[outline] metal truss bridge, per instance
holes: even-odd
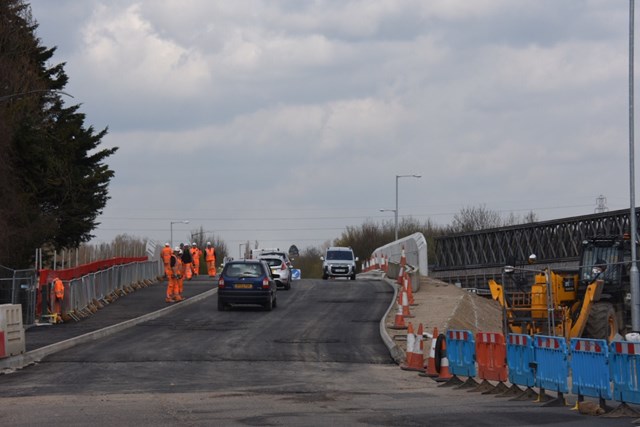
[[[432,276],[446,282],[458,284],[465,288],[488,289],[487,281],[492,278],[500,280],[503,265],[515,262],[515,266],[526,265],[530,255],[535,254],[537,258],[536,264],[542,268],[577,268],[579,260],[581,243],[585,238],[597,235],[620,235],[630,232],[630,209],[628,209],[519,225],[435,238],[436,263],[431,268]],[[640,209],[636,208],[636,221],[640,225]]]

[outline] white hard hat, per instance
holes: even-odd
[[[211,245],[211,242],[209,241],[208,240],[207,245]]]
[[[192,246],[197,246],[196,242],[194,242],[193,241]]]
[[[165,246],[170,247],[170,245],[167,241],[167,243],[165,243]]]
[[[180,246],[175,246],[174,250],[175,252],[179,252],[180,250]]]

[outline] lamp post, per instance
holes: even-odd
[[[413,174],[409,174],[411,175],[396,175],[395,178],[396,178],[395,183],[395,240],[398,240],[398,182],[399,178],[411,177],[416,178],[421,178],[421,175]]]
[[[178,221],[171,221],[170,224],[170,243],[172,250],[173,248],[173,224],[180,223],[184,224],[188,224],[190,222],[187,220],[182,220]]]

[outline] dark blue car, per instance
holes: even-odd
[[[226,263],[218,281],[218,310],[223,311],[231,305],[240,304],[255,304],[263,306],[267,310],[271,310],[278,305],[276,297],[277,288],[274,278],[276,275],[272,274],[271,270],[265,261],[257,260],[236,260]]]

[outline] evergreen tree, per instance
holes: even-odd
[[[104,162],[117,148],[99,149],[100,142],[107,132],[107,128],[96,133],[92,127],[84,127],[85,115],[79,112],[79,106],[64,107],[61,92],[69,81],[62,64],[47,66],[55,52],[55,48],[45,48],[35,34],[37,24],[31,15],[30,7],[21,0],[6,0],[0,3],[0,147],[4,158],[0,165],[0,198],[3,202],[0,206],[0,264],[14,268],[22,268],[31,264],[35,248],[47,246],[57,249],[74,248],[93,237],[90,232],[99,224],[95,221],[108,201],[108,185],[114,174]]]

